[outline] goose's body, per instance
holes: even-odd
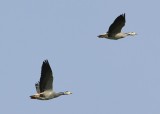
[[[121,31],[124,26],[126,21],[125,18],[125,14],[121,14],[123,15],[118,16],[110,26],[108,32],[107,32],[104,34],[99,35],[98,37],[101,38],[105,38],[109,39],[116,40],[123,38],[125,38],[127,36],[133,36],[137,34],[135,32],[131,32],[125,33],[121,32]]]
[[[53,81],[53,77],[51,68],[49,64],[48,60],[47,60],[43,61],[43,62],[41,70],[41,74],[40,81],[37,83],[35,85],[37,93],[33,95],[30,96],[31,99],[46,100],[52,99],[58,97],[62,95],[67,95],[72,94],[72,93],[68,91],[56,93],[57,92],[54,92],[52,85]]]

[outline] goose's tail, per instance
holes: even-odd
[[[34,94],[36,95],[31,95],[30,97],[31,99],[35,99],[39,98],[40,95],[38,94]]]
[[[96,37],[101,38],[108,38],[108,34],[106,33],[104,34],[99,35]]]

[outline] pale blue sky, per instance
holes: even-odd
[[[160,1],[156,0],[136,0],[132,1],[126,0],[121,1],[115,0],[1,0],[0,4],[0,74],[1,78],[0,83],[0,107],[1,105],[0,113],[7,114],[39,114],[112,114],[160,114],[160,56],[160,32],[159,25],[160,15],[159,13],[160,9],[159,5]],[[54,73],[55,78],[54,83],[54,87],[57,92],[69,90],[73,92],[73,94],[68,96],[64,96],[48,101],[31,100],[29,96],[35,93],[35,89],[34,84],[39,80],[42,62],[46,59],[48,59]],[[109,26],[119,14],[121,14],[126,12],[126,24],[122,31],[129,32],[133,31],[138,33],[138,35],[134,37],[130,37],[116,41],[104,39],[98,39],[97,35],[106,32]]]

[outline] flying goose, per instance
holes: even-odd
[[[53,81],[53,77],[52,70],[49,64],[48,60],[44,60],[41,68],[41,74],[40,81],[37,83],[35,85],[37,93],[33,95],[30,96],[31,99],[46,100],[52,99],[58,97],[62,95],[67,95],[72,94],[72,93],[68,91],[56,93],[57,92],[54,92],[52,85]]]
[[[121,32],[121,29],[124,27],[125,23],[125,13],[120,15],[119,15],[110,26],[108,30],[109,31],[104,34],[99,35],[98,37],[101,38],[105,38],[109,39],[116,40],[123,38],[127,36],[133,36],[137,34],[135,32],[131,32],[125,33]]]

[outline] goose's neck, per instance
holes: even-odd
[[[55,93],[54,97],[58,97],[65,94],[63,93],[65,92],[58,92],[60,93]]]

